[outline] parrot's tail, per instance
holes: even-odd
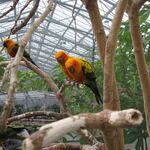
[[[98,104],[103,104],[103,102],[97,87],[96,82],[92,83],[94,84],[86,84],[93,92],[95,95],[96,100]]]
[[[37,66],[33,60],[29,57],[26,57],[26,59],[39,68],[39,66]]]

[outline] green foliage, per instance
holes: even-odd
[[[115,63],[116,76],[119,90],[120,92],[121,104],[121,108],[124,109],[130,108],[134,108],[139,110],[144,114],[143,98],[137,69],[136,65],[134,52],[131,40],[131,37],[129,29],[129,23],[125,21],[122,25],[121,30],[119,34],[119,38],[116,52]],[[131,129],[132,128],[126,129],[125,130],[125,143],[129,143],[136,142],[136,146],[135,149],[138,150],[142,149],[148,135],[147,136],[146,127],[146,122],[144,121],[141,126]],[[141,16],[140,19],[141,26],[140,24],[142,34],[144,49],[145,47],[145,54],[148,67],[150,67],[150,51],[149,34],[150,36],[149,29],[150,23],[145,23],[145,22],[149,15],[150,10],[147,8],[143,8],[140,13]]]
[[[41,91],[39,92],[46,91],[50,91],[50,89],[45,81],[38,76],[37,74],[30,70],[26,71],[18,71],[18,74],[17,75],[19,80],[19,84],[18,91]]]

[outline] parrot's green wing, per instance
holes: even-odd
[[[87,79],[87,80],[96,79],[93,67],[92,66],[89,62],[84,59],[80,59],[82,65],[82,69],[83,73]]]
[[[17,53],[19,46],[16,42],[15,45],[13,49],[14,53]],[[29,58],[30,56],[25,50],[23,55],[25,58]]]
[[[87,83],[85,84],[92,90],[95,95],[97,103],[100,104],[100,102],[103,103],[99,92],[98,89],[96,82],[96,78],[93,67],[92,66],[89,62],[84,59],[80,59],[81,65],[82,65],[82,69],[83,73],[86,78],[87,82],[86,80]]]
[[[31,58],[29,54],[29,53],[24,50],[23,56],[29,61],[38,67]],[[16,42],[15,45],[13,49],[14,52],[17,53],[19,46]]]
[[[15,53],[16,54],[18,50],[19,46],[16,42],[13,49],[14,54]]]

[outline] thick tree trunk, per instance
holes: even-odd
[[[93,29],[97,42],[98,48],[100,55],[101,61],[104,67],[105,73],[104,93],[104,109],[119,110],[120,110],[120,103],[116,81],[113,65],[115,50],[116,46],[117,36],[124,11],[125,10],[127,1],[120,1],[116,13],[113,23],[112,27],[111,32],[108,38],[107,45],[106,44],[106,37],[101,18],[97,2],[97,0],[87,0],[83,1],[85,4],[91,20]],[[104,134],[107,149],[113,150],[123,150],[124,148],[123,130],[119,129],[113,130],[112,132],[111,128],[109,131],[105,131]],[[105,52],[105,48],[106,46],[106,50]]]
[[[135,49],[135,55],[137,67],[140,79],[140,81],[142,89],[144,101],[145,112],[147,123],[147,128],[149,136],[150,136],[150,80],[148,72],[148,69],[146,64],[146,60],[145,60],[143,44],[142,37],[140,29],[139,16],[139,10],[141,6],[145,1],[141,0],[140,2],[140,0],[137,2],[135,2],[128,4],[128,8],[127,11],[129,16],[130,28],[132,40],[134,51]]]

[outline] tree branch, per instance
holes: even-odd
[[[86,145],[82,146],[78,144],[74,144],[70,143],[72,144],[62,143],[52,143],[54,144],[50,144],[47,148],[43,148],[42,150],[95,150],[95,145],[91,146],[90,145]],[[104,150],[104,146],[103,146],[98,149],[100,150]]]
[[[66,86],[70,86],[69,85],[79,88],[83,88],[84,85],[76,81],[70,80],[68,80],[64,82],[60,88],[58,92],[58,96],[60,92],[60,94],[63,93],[64,89],[65,91]]]
[[[30,117],[41,116],[53,117],[59,120],[64,118],[68,117],[68,114],[64,113],[49,112],[47,111],[36,111],[32,112],[29,112],[19,115],[9,118],[8,117],[7,124],[10,124],[11,122],[21,120],[21,119]]]
[[[13,6],[11,6],[11,8],[2,14],[1,13],[0,18],[4,17],[6,15],[10,12],[15,9],[16,6],[19,1],[20,0],[15,0],[15,3],[13,0]]]
[[[92,113],[82,114],[74,116],[49,124],[45,125],[38,130],[40,131],[38,131],[33,134],[28,138],[24,140],[22,147],[23,147],[23,150],[35,150],[39,149],[39,150],[43,147],[47,146],[50,142],[53,142],[58,138],[69,132],[73,131],[78,130],[81,128],[98,129],[102,130],[102,131],[106,129],[104,128],[111,128],[113,129],[118,128],[131,127],[135,127],[141,124],[143,120],[142,114],[137,110],[133,109],[129,109],[127,110],[119,111],[115,111],[105,110],[99,113]]]
[[[29,5],[32,0],[28,0],[24,6],[20,11],[19,15],[16,17],[14,26],[11,28],[11,31],[9,36],[7,37],[9,38],[13,29],[17,26],[17,23],[20,18],[21,15],[24,9]]]
[[[8,69],[10,69],[10,85],[8,91],[8,95],[4,105],[2,113],[0,117],[0,131],[1,131],[5,130],[7,126],[6,127],[7,122],[7,118],[9,117],[12,107],[13,103],[13,98],[15,90],[16,86],[17,88],[18,83],[16,75],[16,68],[12,67],[11,68],[11,63],[13,61],[10,61],[10,63],[8,65]]]
[[[105,54],[104,74],[104,84],[103,88],[104,92],[103,96],[105,97],[103,99],[104,103],[104,109],[119,110],[120,110],[120,103],[118,91],[116,82],[116,78],[114,68],[114,59],[116,46],[118,33],[120,28],[121,23],[127,4],[127,0],[119,0],[119,1],[116,8],[115,15],[113,19],[111,29],[106,43]],[[114,130],[111,130],[106,128],[106,131],[104,131],[104,140],[106,145],[106,149],[109,150],[124,150],[124,146],[123,131],[118,129]],[[117,140],[117,144],[116,142]]]
[[[128,7],[127,12],[129,17],[130,27],[132,41],[134,50],[135,50],[135,55],[136,63],[138,71],[139,76],[140,78],[140,82],[142,89],[144,101],[145,112],[146,116],[147,124],[147,128],[149,136],[150,136],[150,99],[149,101],[150,95],[150,80],[147,66],[146,61],[144,54],[144,49],[143,45],[142,36],[140,29],[139,16],[139,10],[141,6],[140,4],[143,4],[144,1],[141,0],[137,1],[142,3],[138,3],[134,1],[128,3]]]
[[[29,0],[26,4],[21,10],[19,15],[17,17],[15,21],[15,25],[14,26],[11,30],[11,34],[15,34],[16,32],[25,26],[26,26],[30,19],[30,18],[34,17],[32,16],[36,14],[35,13],[39,5],[40,0],[36,0],[34,3],[34,5],[28,16],[27,16],[22,23],[21,21],[21,25],[20,23],[18,26],[16,26],[17,22],[20,17],[23,10],[28,6],[31,1],[32,0]]]
[[[10,62],[11,65],[11,62],[9,60],[7,63],[2,64],[2,62],[0,62],[2,65],[7,65],[7,68],[6,66],[5,71],[3,75],[2,80],[0,83],[0,91],[1,91],[5,83],[9,81],[9,77],[10,69],[9,67],[10,65],[8,65],[9,63]]]
[[[106,37],[103,25],[101,15],[100,17],[100,12],[98,7],[97,0],[82,0],[82,1],[85,5],[87,10],[90,17],[90,18],[92,25],[94,33],[96,38],[98,49],[98,51],[100,55],[100,59],[103,65],[104,65],[105,51],[106,41]]]
[[[64,97],[61,93],[61,95],[58,95],[59,88],[57,86],[54,82],[46,73],[41,70],[36,66],[34,65],[30,62],[24,58],[23,58],[26,63],[28,67],[29,68],[35,72],[44,79],[55,94],[57,97],[59,101],[60,106],[62,111],[67,112],[68,112],[67,106],[64,101]]]
[[[115,51],[117,40],[118,33],[120,28],[120,26],[124,12],[126,8],[127,4],[127,0],[120,0],[117,6],[114,18],[112,24],[111,28],[106,45],[105,59],[104,74],[104,105],[105,109],[113,109],[112,105],[113,95],[113,76],[116,81],[116,79],[114,69],[114,61]],[[117,102],[113,101],[115,104],[115,106]]]

